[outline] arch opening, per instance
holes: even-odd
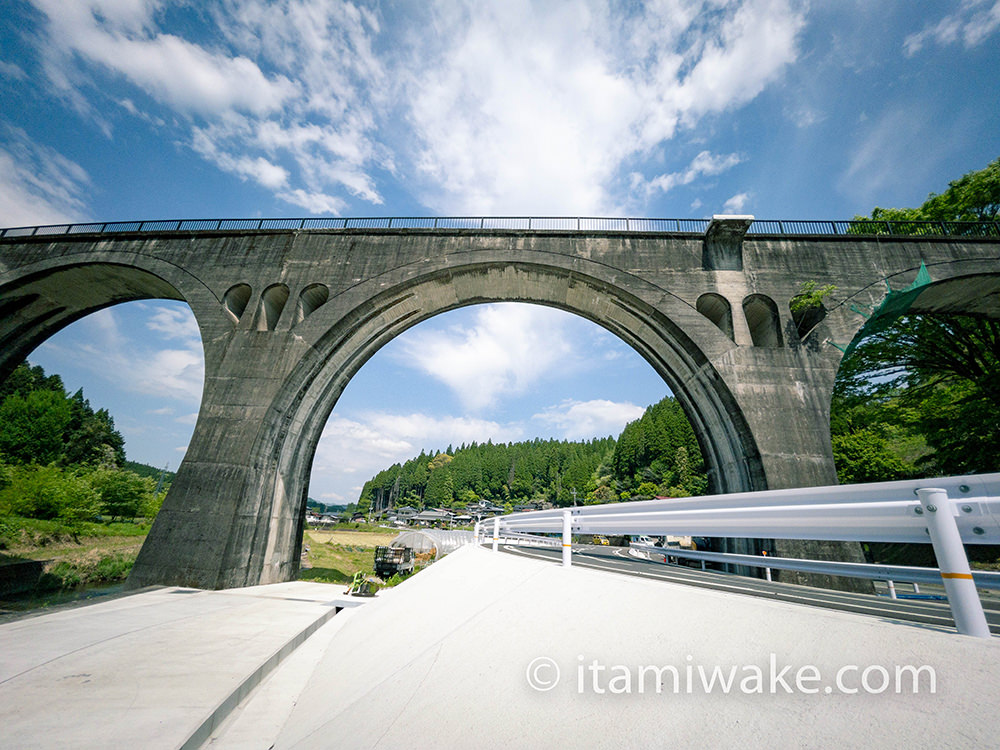
[[[300,293],[297,304],[295,319],[295,324],[300,323],[328,301],[329,297],[329,290],[327,286],[323,284],[315,283],[304,288]]]
[[[243,315],[249,303],[252,293],[252,289],[247,283],[241,283],[233,286],[224,294],[224,307],[233,322],[239,322]]]
[[[269,464],[258,480],[266,488],[263,512],[299,552],[308,493],[308,480],[323,427],[350,379],[383,346],[411,326],[440,313],[483,302],[531,302],[575,313],[616,335],[645,359],[673,392],[691,424],[707,465],[710,492],[758,490],[767,486],[760,454],[741,411],[720,377],[716,377],[700,348],[662,311],[596,278],[521,262],[458,267],[420,277],[370,297],[347,316],[328,321],[320,310],[306,322],[318,328],[307,355],[300,361],[270,411],[268,425],[256,442],[264,450],[277,450],[277,464]],[[684,325],[700,330],[719,346],[733,344],[714,326],[687,319]],[[263,550],[251,558],[250,571],[274,570],[275,561],[265,563]],[[668,299],[663,303],[684,315],[691,308]]]
[[[475,305],[443,313],[405,331],[380,349],[352,378],[327,421],[312,469],[310,496],[320,500],[326,487],[339,483],[342,504],[364,495],[363,509],[446,504],[455,507],[479,503],[569,505],[641,494],[651,497],[679,486],[672,457],[638,482],[624,465],[612,466],[613,443],[627,423],[640,419],[648,408],[670,395],[667,386],[642,358],[616,336],[580,317],[549,307],[520,303]],[[438,474],[455,476],[454,487],[428,486],[427,464],[440,452],[454,457],[457,463]],[[528,458],[505,460],[492,455],[493,445],[518,444]],[[567,471],[570,452],[561,441],[572,441],[586,455]],[[346,459],[351,462],[353,485],[332,474]],[[689,427],[691,463],[696,471],[701,465],[700,450]],[[405,467],[400,479],[381,486],[386,470],[396,464]],[[705,489],[691,478],[691,488],[684,494],[701,494]],[[545,449],[519,445],[536,440],[545,441]],[[369,489],[362,483],[379,475]],[[463,452],[476,444],[477,455]],[[541,455],[551,456],[543,467]]]
[[[192,311],[173,284],[152,272],[113,264],[92,263],[67,266],[33,274],[0,290],[4,299],[16,302],[0,322],[0,337],[5,343],[2,360],[5,408],[36,415],[51,430],[54,443],[48,451],[38,441],[42,431],[17,436],[24,450],[13,449],[5,435],[4,459],[12,468],[13,484],[46,481],[65,488],[59,503],[42,502],[38,493],[12,492],[22,498],[32,497],[39,502],[20,502],[11,510],[17,515],[76,523],[113,520],[151,520],[159,509],[191,434],[204,390],[204,351],[201,332]]]
[[[753,345],[760,347],[778,348],[782,346],[779,315],[777,306],[771,298],[760,294],[753,294],[746,297],[743,302],[743,309]]]
[[[734,340],[734,335],[732,311],[729,301],[724,297],[716,293],[707,293],[700,296],[696,303],[696,310],[714,323],[730,340]]]
[[[289,289],[285,284],[275,284],[265,289],[261,296],[260,307],[257,319],[257,331],[271,331],[275,330],[290,294]]]
[[[831,435],[838,478],[842,483],[869,482],[1000,471],[1000,422],[993,416],[1000,412],[1000,273],[960,276],[927,284],[902,316],[868,328],[856,335],[851,352],[841,361],[831,403]],[[878,563],[936,566],[930,545],[871,544],[868,553]],[[1000,556],[1000,547],[970,545],[965,549],[971,560],[991,562]]]

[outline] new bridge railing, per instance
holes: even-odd
[[[911,542],[932,544],[939,566],[937,578],[944,586],[959,633],[989,638],[989,631],[963,544],[1000,544],[1000,473],[933,479],[726,494],[704,497],[659,499],[537,511],[498,516],[492,520],[493,548],[497,549],[501,535],[513,532],[562,534],[563,565],[570,565],[572,534],[637,535],[685,535],[715,537],[793,539],[868,542]],[[766,566],[779,568],[778,558],[768,557]],[[906,580],[900,571],[895,572],[898,580]]]
[[[386,229],[432,230],[436,229],[560,231],[594,231],[654,233],[706,233],[712,219],[584,217],[508,217],[355,217],[184,219],[74,223],[18,227],[0,229],[0,238],[15,238],[86,234],[157,233],[179,232]],[[747,234],[788,235],[867,235],[1000,237],[1000,222],[883,221],[879,220],[772,220],[754,219]]]

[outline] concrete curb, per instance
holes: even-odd
[[[342,607],[332,606],[330,610],[289,640],[246,678],[231,694],[225,697],[193,733],[179,746],[180,750],[195,750],[203,746],[208,741],[212,734],[249,695],[289,656],[293,653],[316,631],[341,611]]]

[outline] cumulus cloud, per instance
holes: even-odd
[[[155,0],[31,0],[43,15],[43,68],[51,85],[110,135],[114,120],[101,97],[131,104],[113,110],[182,130],[181,140],[214,166],[260,186],[280,199],[314,213],[342,213],[352,199],[374,206],[384,202],[377,176],[392,173],[433,212],[449,214],[610,214],[655,192],[711,175],[711,170],[643,176],[638,194],[626,196],[630,176],[681,129],[752,100],[798,58],[797,39],[804,22],[803,0],[677,0],[622,6],[607,0],[583,0],[572,5],[533,0],[500,3],[448,0],[394,7],[391,15],[345,0],[224,0],[197,12]],[[107,77],[132,89],[105,94]]]
[[[102,379],[115,385],[125,392],[144,394],[190,404],[199,404],[204,380],[204,359],[200,336],[189,309],[168,303],[150,303],[139,317],[145,318],[145,327],[158,335],[142,337],[121,329],[121,313],[113,308],[107,308],[92,314],[78,322],[76,334],[68,345],[57,343],[51,339],[42,345],[50,352],[85,367]],[[173,339],[173,346],[166,344]]]
[[[221,50],[210,50],[172,34],[155,32],[152,19],[161,4],[157,2],[114,2],[95,0],[67,3],[57,0],[32,0],[48,19],[48,36],[54,44],[49,62],[63,66],[71,63],[58,58],[79,57],[122,76],[157,100],[182,112],[216,115],[232,110],[264,113],[278,110],[286,100],[295,94],[295,86],[283,75],[266,76],[256,63],[244,56],[228,54]]]
[[[315,213],[339,213],[345,205],[338,189],[375,205],[382,199],[370,174],[373,169],[391,169],[391,156],[375,142],[375,101],[385,88],[383,67],[370,48],[380,26],[376,14],[340,0],[235,0],[211,5],[202,17],[211,19],[207,32],[194,40],[193,26],[167,25],[166,4],[156,0],[85,0],[68,4],[55,0],[31,0],[44,15],[43,67],[52,86],[110,135],[111,127],[100,103],[103,76],[109,75],[129,84],[171,114],[194,151],[220,169],[261,186],[283,200]],[[122,109],[150,122],[165,122],[147,113],[148,105],[135,105],[133,96],[114,100],[129,102]]]
[[[796,40],[805,20],[796,2],[757,0],[728,5],[694,0],[647,4],[631,10],[624,23],[619,9],[599,0],[574,6],[529,1],[488,5],[454,0],[439,17],[438,39],[449,40],[432,54],[419,44],[412,54],[405,89],[412,91],[411,120],[422,148],[416,165],[427,179],[432,208],[447,212],[611,212],[617,202],[610,192],[623,165],[673,137],[679,127],[692,127],[701,117],[749,102],[797,56]]]
[[[699,153],[685,170],[678,172],[660,175],[647,182],[640,173],[633,173],[632,178],[633,188],[642,187],[648,197],[658,191],[665,193],[680,185],[687,185],[701,177],[718,175],[738,164],[742,161],[742,157],[735,153],[724,155],[714,155],[706,150]]]
[[[617,436],[627,423],[641,417],[645,408],[627,402],[623,403],[600,399],[586,401],[568,400],[533,415],[532,419],[558,431],[563,439],[576,440],[612,435]]]
[[[574,358],[574,352],[563,331],[568,316],[562,312],[538,306],[511,304],[486,305],[476,310],[473,326],[454,326],[446,330],[415,330],[401,341],[402,358],[410,365],[442,382],[454,392],[466,409],[477,412],[492,406],[500,396],[521,394],[539,379],[568,364]]]
[[[83,168],[54,150],[36,142],[19,128],[4,126],[0,132],[0,176],[0,226],[6,227],[64,223],[78,220],[85,215],[85,194],[91,187],[90,178]]]
[[[330,477],[341,479],[344,474],[354,477],[361,483],[388,466],[413,458],[421,451],[443,450],[450,444],[493,441],[506,442],[523,439],[526,435],[520,427],[472,417],[437,416],[420,413],[401,414],[373,411],[349,417],[334,414],[328,421],[318,445],[313,468],[314,476],[322,485]],[[355,501],[357,496],[345,499]]]
[[[742,192],[732,196],[725,202],[722,210],[724,214],[734,214],[742,212],[749,201],[751,196],[746,192]]]
[[[945,46],[959,42],[968,49],[979,45],[1000,29],[1000,0],[964,0],[958,9],[940,19],[937,23],[928,25],[921,31],[906,37],[903,44],[904,51],[907,56],[914,56],[929,42]]]

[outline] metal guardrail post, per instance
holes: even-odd
[[[572,563],[572,522],[570,510],[564,510],[562,516],[562,563],[563,567],[570,567]]]
[[[474,526],[473,543],[478,546],[480,542],[480,522],[477,521]]]
[[[494,517],[493,529],[492,550],[498,552],[500,519],[498,515]]]
[[[921,504],[947,596],[959,633],[976,637],[990,638],[990,633],[955,519],[957,515],[957,506],[949,499],[946,490],[934,488],[921,488],[916,490]]]

